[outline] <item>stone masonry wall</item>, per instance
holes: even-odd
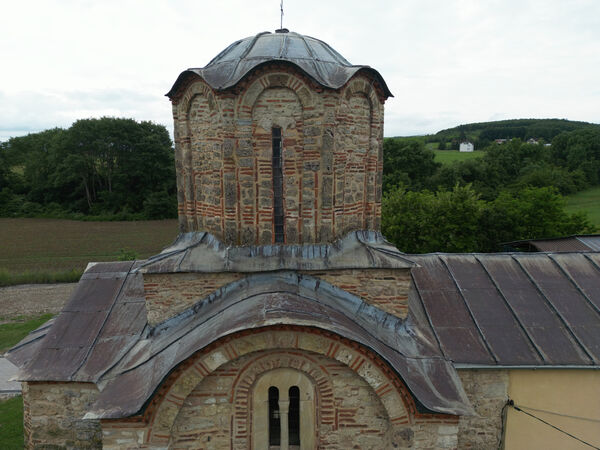
[[[317,85],[289,64],[273,63],[256,70],[234,88],[224,91],[214,91],[199,78],[192,82],[173,99],[180,225],[181,231],[208,231],[226,243],[234,245],[263,245],[273,243],[273,201],[271,155],[271,131],[274,126],[282,128],[283,147],[285,244],[331,242],[354,230],[380,228],[383,121],[383,102],[371,80],[365,74],[358,74],[339,90],[325,89]]]
[[[239,279],[246,275],[239,273],[228,272],[224,273],[186,273],[164,274],[144,274],[144,288],[148,323],[153,326],[183,311],[219,288]]]
[[[474,417],[461,417],[459,424],[458,443],[460,449],[494,449],[498,447],[502,425],[501,411],[508,398],[508,389],[509,375],[507,370],[464,370],[458,370],[465,391],[478,416]]]
[[[144,286],[148,323],[153,326],[178,314],[223,286],[243,278],[248,274],[242,273],[227,272],[223,273],[187,273],[165,274],[144,274]],[[378,307],[387,312],[401,318],[406,318],[408,311],[408,293],[410,286],[410,271],[401,269],[341,269],[328,271],[303,271],[302,273],[321,279],[341,289],[349,292],[361,298],[368,303]]]
[[[361,298],[366,302],[400,318],[406,318],[408,311],[408,296],[411,280],[409,269],[341,269],[320,272],[316,271],[305,271],[309,275],[321,279],[333,285],[351,293]]]
[[[102,449],[102,434],[99,421],[81,419],[97,397],[98,391],[94,385],[85,383],[23,383],[24,419],[25,445],[26,449],[45,449],[49,448],[58,449]]]
[[[257,378],[255,374],[242,386],[238,385],[251,365],[259,363],[259,372],[282,367],[293,367],[309,374],[311,378],[318,377],[320,383],[327,387],[325,392],[330,398],[320,398],[320,404],[326,406],[327,410],[320,410],[319,429],[320,447],[331,449],[377,449],[388,448],[387,435],[389,424],[383,406],[372,389],[349,368],[334,360],[317,355],[307,354],[293,354],[275,351],[254,353],[231,362],[218,369],[199,384],[184,401],[183,406],[175,421],[170,444],[177,448],[225,448],[229,448],[232,419],[236,408],[245,408],[244,418],[248,423],[243,429],[251,429],[251,409],[247,406],[252,403],[251,381]],[[250,434],[244,433],[245,438],[236,439],[238,434],[233,433],[234,449],[250,448]],[[236,401],[235,392],[240,389],[251,390],[243,402]],[[319,366],[327,368],[325,373]]]
[[[407,390],[374,354],[356,347],[349,341],[326,331],[284,326],[241,333],[195,355],[174,371],[158,390],[143,416],[122,421],[103,421],[104,449],[163,448],[247,449],[253,441],[254,387],[262,376],[274,370],[298,371],[311,380],[315,394],[315,414],[319,448],[338,449],[388,449],[457,448],[458,418],[454,416],[418,414]]]

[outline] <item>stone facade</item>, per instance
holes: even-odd
[[[356,75],[340,90],[327,89],[317,85],[291,65],[272,62],[256,70],[234,88],[217,92],[199,78],[183,85],[172,98],[175,135],[180,227],[182,231],[207,231],[228,245],[264,245],[273,243],[272,127],[281,128],[283,139],[284,208],[285,244],[331,242],[354,230],[380,230],[383,121],[383,98],[367,74]]]
[[[181,312],[200,300],[224,286],[243,277],[243,274],[230,272],[226,273],[187,273],[165,274],[144,274],[144,290],[148,323],[153,326]]]
[[[223,273],[187,273],[165,274],[144,274],[144,289],[148,323],[153,326],[178,314],[204,298],[230,283],[244,278],[247,274],[235,272]],[[405,318],[408,312],[408,292],[410,288],[410,271],[406,269],[341,269],[325,271],[300,271],[362,298],[366,302],[400,318]]]
[[[420,414],[403,384],[376,355],[330,333],[298,327],[281,327],[239,334],[223,342],[219,342],[187,361],[166,380],[143,417],[122,421],[102,421],[104,449],[166,448],[247,449],[253,446],[253,398],[257,395],[254,388],[257,378],[274,370],[284,369],[301,373],[311,381],[315,391],[316,446],[329,449],[457,448],[458,417],[452,416]]]
[[[459,449],[479,449],[498,448],[502,427],[502,410],[508,398],[509,370],[485,370],[459,370],[458,372],[467,395],[478,416],[470,417],[461,417],[459,422],[458,439]]]
[[[97,397],[98,390],[95,385],[87,383],[23,383],[24,421],[24,431],[25,447],[29,449],[102,449],[102,435],[99,421],[91,420],[83,420],[83,416]]]
[[[411,283],[410,270],[406,269],[366,269],[362,270],[352,269],[341,269],[343,270],[313,271],[305,272],[312,276],[323,280],[341,289],[351,293],[361,298],[366,302],[400,318],[406,318],[408,311],[408,295]]]

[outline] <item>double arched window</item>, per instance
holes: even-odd
[[[269,447],[275,447],[280,448],[282,444],[282,439],[284,442],[287,435],[287,443],[290,448],[300,448],[300,389],[296,386],[290,387],[288,391],[288,401],[279,401],[279,389],[274,386],[270,386],[268,390],[269,406],[268,418],[269,422]]]
[[[310,379],[301,372],[291,369],[275,369],[264,374],[258,379],[253,390],[253,414],[252,418],[253,438],[253,448],[257,450],[275,449],[286,450],[315,449],[315,413],[314,388]]]

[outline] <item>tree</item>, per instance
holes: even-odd
[[[382,205],[382,232],[389,239],[402,251],[413,253],[421,253],[442,251],[451,252],[469,252],[478,250],[480,223],[485,204],[470,186],[457,186],[451,191],[442,191],[434,193],[430,191],[416,192],[411,192],[401,188],[393,190],[384,197]]]
[[[498,251],[500,243],[519,240],[548,238],[593,232],[595,228],[583,213],[568,214],[564,209],[566,203],[553,187],[543,187],[541,188],[526,188],[520,191],[513,192],[506,190],[501,192],[498,198],[488,204],[485,211],[481,228],[485,232],[481,247],[483,251]]]
[[[128,119],[103,117],[105,118],[77,120],[68,130],[56,129],[9,140],[6,152],[14,169],[21,167],[23,174],[23,193],[28,201],[41,205],[42,210],[52,203],[52,214],[56,213],[57,204],[66,213],[78,213],[98,215],[137,214],[142,217],[145,212],[151,212],[153,217],[165,213],[172,217],[175,209],[165,206],[170,203],[176,206],[174,158],[171,140],[164,126]],[[157,198],[156,194],[166,197],[163,206]]]
[[[383,190],[385,191],[394,186],[403,185],[412,190],[419,190],[423,188],[426,182],[438,169],[441,165],[435,161],[435,155],[433,151],[425,149],[425,147],[422,140],[410,139],[389,138],[384,140],[383,151]]]
[[[600,128],[588,128],[558,135],[553,139],[551,148],[553,157],[559,164],[571,171],[580,170],[584,173],[589,184],[594,185],[600,184]]]
[[[382,233],[402,251],[413,253],[442,252],[480,252],[499,251],[501,243],[515,240],[545,238],[592,232],[594,228],[583,214],[569,214],[564,211],[564,199],[552,188],[526,188],[518,192],[502,191],[496,200],[488,202],[481,200],[472,186],[455,186],[451,191],[429,192],[412,192],[402,188],[393,189],[385,195],[382,204]]]

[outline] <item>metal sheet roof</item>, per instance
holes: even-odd
[[[324,329],[359,343],[376,352],[396,370],[421,404],[431,411],[456,414],[468,414],[472,413],[454,369],[440,354],[435,343],[422,338],[414,323],[401,320],[365,303],[360,299],[320,280],[290,272],[279,272],[274,274],[257,274],[231,284],[200,302],[190,309],[148,331],[136,346],[135,352],[128,354],[107,376],[108,381],[91,414],[97,417],[108,418],[136,413],[172,368],[219,338],[244,330],[283,324],[292,324]],[[136,385],[132,393],[127,386],[130,382]],[[126,375],[128,382],[122,383],[121,374]]]
[[[521,249],[534,249],[541,252],[600,252],[600,235],[575,235],[572,236],[548,239],[542,239],[524,240],[505,243],[504,245],[509,247]]]
[[[374,69],[365,65],[352,65],[336,51],[326,43],[314,38],[285,30],[285,32],[263,32],[251,37],[239,40],[233,43],[220,53],[203,68],[191,68],[181,73],[171,89],[166,95],[171,97],[185,78],[191,75],[198,75],[214,89],[221,90],[234,86],[247,74],[261,64],[272,61],[280,61],[292,64],[299,68],[320,85],[331,88],[337,89],[343,86],[353,75],[362,70],[371,73],[380,84],[386,98],[392,95],[381,75]]]
[[[428,411],[453,414],[471,414],[472,410],[453,367],[441,354],[434,337],[426,322],[420,324],[413,318],[404,321],[364,302],[359,298],[325,282],[297,272],[283,271],[256,274],[225,286],[180,314],[152,328],[147,325],[144,302],[140,299],[142,275],[134,270],[124,277],[115,277],[121,284],[112,286],[109,293],[105,281],[113,278],[95,278],[96,291],[85,285],[91,280],[81,280],[84,286],[77,290],[69,304],[56,320],[57,327],[51,328],[31,361],[21,369],[21,381],[70,381],[93,382],[102,387],[97,403],[90,413],[95,417],[110,418],[125,417],[138,413],[165,377],[180,363],[218,339],[239,331],[283,324],[290,324],[323,329],[354,341],[374,351],[398,373],[417,400]],[[84,302],[77,292],[89,298],[92,304],[73,312],[74,307]],[[103,293],[112,298],[112,303],[98,300]],[[115,271],[109,264],[101,264],[108,270]],[[8,357],[16,360],[16,354]]]
[[[8,358],[21,367],[22,381],[76,381],[96,383],[102,390],[93,412],[97,417],[114,418],[136,414],[174,367],[219,338],[241,331],[283,324],[322,328],[354,341],[374,351],[398,373],[419,402],[431,411],[465,414],[471,410],[452,365],[529,367],[600,366],[600,253],[451,254],[403,255],[374,233],[355,233],[335,244],[320,246],[294,246],[251,248],[226,248],[205,233],[184,234],[168,249],[150,260],[136,263],[99,263],[87,269],[67,306],[51,325],[39,329],[8,353]],[[161,273],[229,270],[249,273],[247,277],[227,285],[205,298],[198,298],[192,307],[151,329],[147,323],[143,287],[143,272]],[[327,268],[367,268],[372,267],[410,268],[413,281],[409,297],[409,317],[403,321],[330,284],[296,271]]]
[[[279,270],[317,270],[340,269],[393,268],[410,268],[415,264],[382,237],[381,233],[370,231],[356,231],[349,233],[346,237],[330,244],[280,245],[236,247],[226,246],[209,233],[203,232],[182,233],[174,243],[159,254],[147,260],[137,270],[143,273],[210,272],[255,272]]]
[[[439,254],[410,256],[419,266],[411,272],[422,303],[445,355],[454,362],[460,364],[510,366],[564,366],[571,365],[592,366],[600,364],[600,270],[597,254],[578,253],[560,254],[527,253],[523,254]]]

